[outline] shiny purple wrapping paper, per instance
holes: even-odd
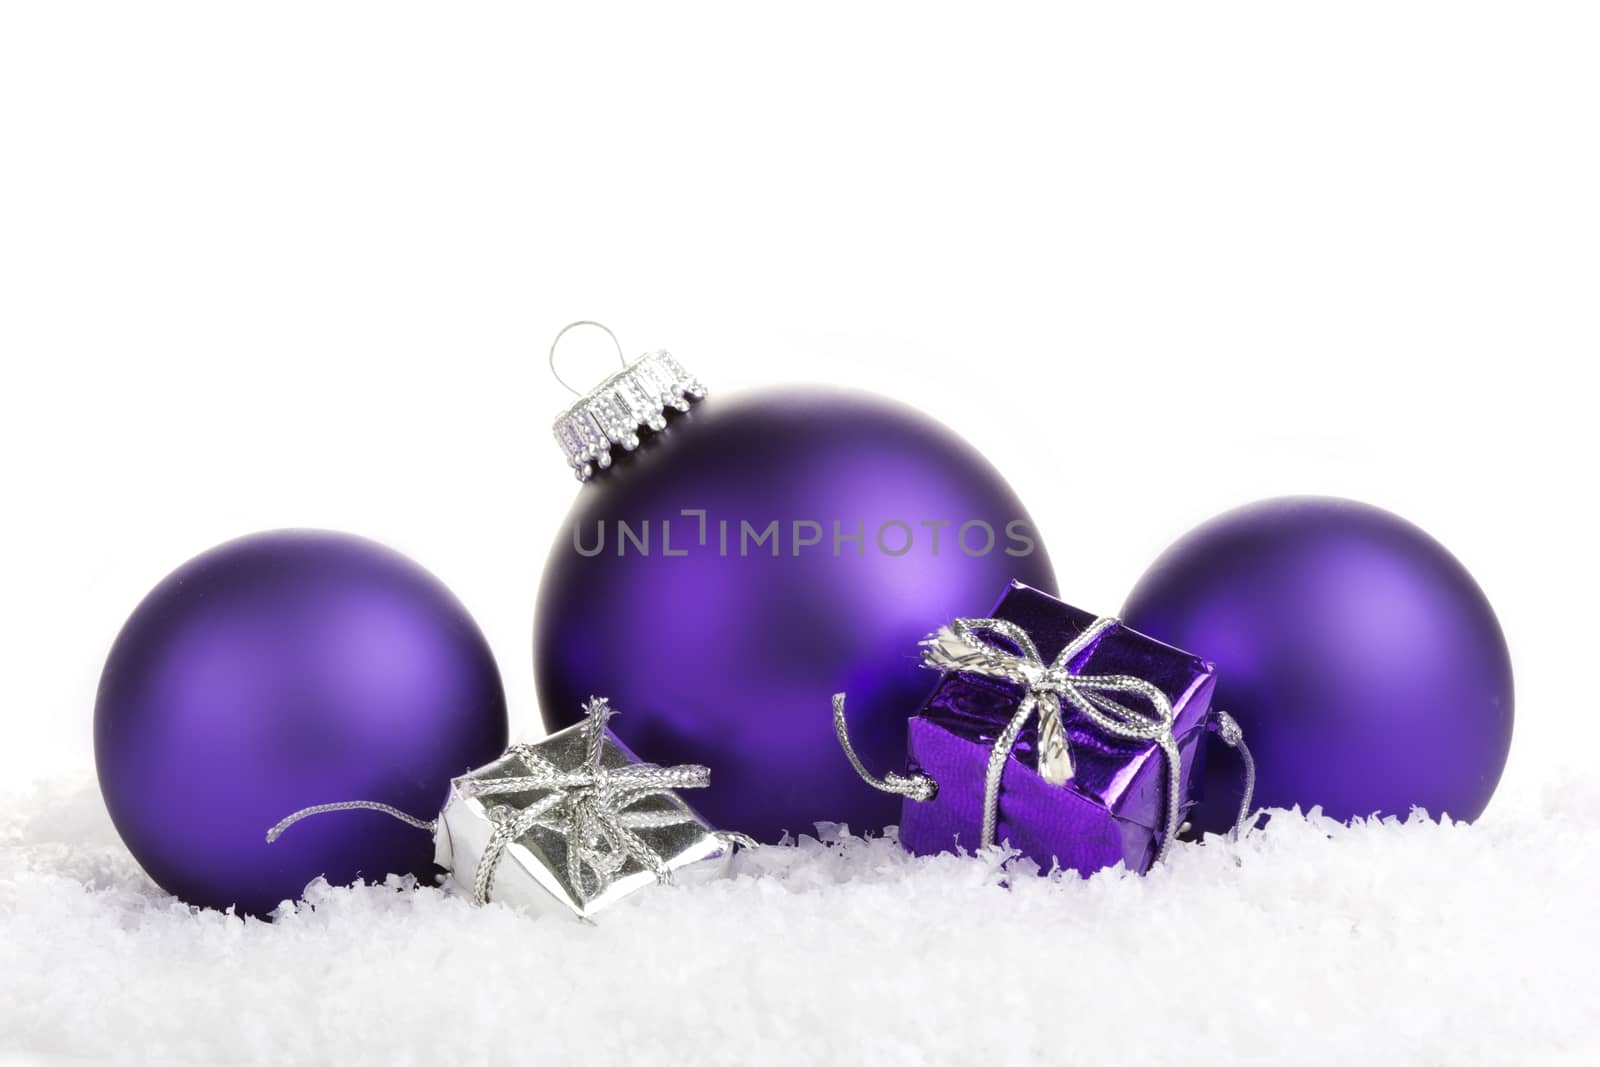
[[[1056,865],[1085,874],[1120,863],[1141,874],[1149,868],[1164,835],[1166,774],[1163,751],[1153,742],[1134,742],[1107,736],[1063,701],[1063,718],[1075,771],[1073,779],[1061,786],[1047,784],[1036,772],[1036,720],[1023,730],[1002,775],[996,837],[1038,862],[1046,872]],[[977,845],[982,827],[986,767],[995,738],[1015,713],[1022,687],[984,677],[947,673],[908,727],[909,770],[931,776],[940,786],[934,800],[904,803],[899,840],[913,854],[932,854]],[[1129,674],[1145,679],[1164,692],[1175,710],[1174,733],[1181,756],[1182,811],[1190,807],[1189,786],[1201,749],[1215,681],[1212,664],[1119,625],[1113,627],[1069,665],[1073,674]],[[1098,617],[1014,581],[992,614],[1023,627],[1047,663]]]

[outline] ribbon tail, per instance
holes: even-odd
[[[1043,780],[1052,785],[1063,785],[1074,777],[1074,769],[1058,698],[1052,693],[1042,694],[1039,701],[1038,746],[1038,772]]]
[[[1171,849],[1174,839],[1178,833],[1181,810],[1181,754],[1171,733],[1156,740],[1163,754],[1166,772],[1164,832],[1153,862],[1159,864],[1164,862]]]
[[[1244,767],[1245,776],[1240,807],[1231,834],[1235,838],[1248,822],[1252,810],[1253,796],[1256,780],[1256,771],[1253,757],[1244,739],[1242,729],[1231,715],[1220,709],[1216,709],[1213,730],[1224,743],[1238,752]]]
[[[997,738],[991,750],[986,770],[983,820],[979,847],[989,847],[996,843],[999,793],[1005,767],[1022,729],[1037,707],[1037,698],[1030,692],[1022,701],[1013,717]]]
[[[349,801],[317,805],[301,809],[288,816],[267,831],[266,840],[269,844],[275,842],[287,829],[300,820],[311,816],[335,811],[368,810],[380,812],[418,829],[433,832],[437,830],[437,820],[422,820],[387,804],[368,801]]]
[[[845,694],[841,692],[833,695],[833,715],[837,738],[847,758],[861,779],[869,785],[883,792],[897,794],[918,802],[930,800],[937,794],[938,788],[935,779],[923,774],[905,776],[892,772],[881,779],[876,778],[865,767],[850,742],[845,712]]]

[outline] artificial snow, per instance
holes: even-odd
[[[1004,854],[909,858],[891,840],[854,838],[839,828],[740,857],[733,878],[702,887],[648,889],[588,927],[566,917],[537,918],[399,882],[339,889],[316,882],[272,924],[188,908],[154,887],[120,844],[91,785],[46,785],[7,800],[0,818],[0,1059],[196,1062],[460,1064],[1056,1064],[1532,1064],[1600,1062],[1600,1027],[1596,1024],[1600,786],[1575,772],[1520,805],[1499,803],[1475,826],[1389,820],[1348,825],[1284,812],[1241,840],[1181,846],[1149,876],[1042,877],[1003,863]]]

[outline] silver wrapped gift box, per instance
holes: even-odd
[[[479,903],[498,900],[536,913],[565,908],[585,920],[647,885],[668,882],[691,885],[725,875],[736,844],[749,839],[712,830],[674,791],[708,785],[709,771],[699,766],[661,767],[643,763],[604,726],[613,709],[601,698],[586,704],[587,719],[537,743],[512,746],[501,758],[454,780],[435,833],[437,862]]]
[[[696,765],[662,767],[642,762],[605,727],[614,710],[604,698],[592,698],[584,707],[586,719],[537,743],[515,745],[495,761],[453,780],[445,808],[436,819],[425,820],[381,802],[359,800],[317,804],[292,813],[266,832],[269,844],[303,818],[334,812],[374,809],[434,835],[437,863],[479,904],[497,900],[535,912],[565,909],[585,920],[648,884],[707,881],[726,873],[736,845],[756,844],[744,835],[713,830],[675,792],[709,785],[709,769]]]

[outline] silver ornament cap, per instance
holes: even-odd
[[[550,368],[558,381],[580,397],[553,422],[553,436],[578,480],[586,481],[611,465],[613,445],[629,452],[638,447],[642,430],[659,431],[665,427],[667,410],[687,411],[693,402],[706,396],[705,386],[666,350],[648,352],[629,363],[613,331],[598,322],[583,320],[566,325],[555,337],[550,348]],[[623,367],[583,394],[563,380],[555,368],[556,349],[565,333],[579,326],[593,326],[606,332],[615,344]]]

